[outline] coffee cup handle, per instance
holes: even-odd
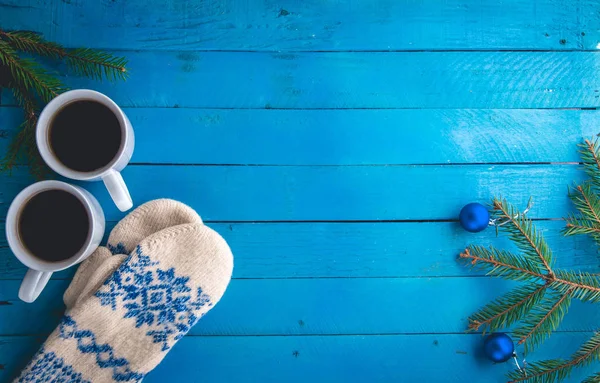
[[[127,211],[133,207],[133,203],[130,194],[122,176],[120,173],[114,170],[109,170],[102,178],[104,183],[108,190],[111,197],[120,211]]]
[[[48,282],[53,272],[45,272],[29,269],[26,274],[21,284],[18,295],[21,300],[27,303],[31,303],[36,300]]]

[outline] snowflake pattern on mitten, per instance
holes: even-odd
[[[188,284],[190,277],[176,275],[175,268],[161,269],[158,262],[143,254],[141,247],[137,246],[135,250],[119,268],[105,282],[95,294],[102,306],[109,306],[114,311],[121,310],[125,313],[123,318],[134,318],[137,329],[143,326],[149,327],[147,335],[152,337],[154,343],[162,343],[162,352],[170,349],[173,343],[183,337],[202,315],[197,312],[204,306],[213,306],[210,297],[199,288],[194,291]]]

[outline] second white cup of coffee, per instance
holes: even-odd
[[[49,167],[59,174],[70,179],[88,181],[103,181],[117,207],[122,211],[128,211],[133,205],[129,191],[120,173],[129,162],[133,153],[135,144],[133,128],[128,118],[117,104],[104,94],[89,89],[79,89],[66,92],[53,99],[43,110],[37,123],[36,136],[37,145],[42,157]]]
[[[13,253],[23,264],[29,268],[22,282],[19,292],[19,298],[28,303],[33,302],[45,287],[53,272],[63,270],[83,261],[100,245],[105,229],[105,220],[103,212],[97,200],[87,191],[79,187],[58,181],[41,181],[26,188],[15,197],[9,208],[6,220],[6,234],[8,243]],[[59,193],[62,199],[54,198],[44,206],[42,202],[35,202],[36,198],[48,192]],[[54,211],[53,215],[47,214],[48,210]],[[69,198],[65,201],[65,193]]]

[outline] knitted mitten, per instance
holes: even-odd
[[[143,204],[130,213],[117,224],[112,230],[108,240],[107,247],[100,247],[80,265],[71,283],[62,298],[68,310],[75,305],[78,299],[82,299],[86,296],[97,290],[104,280],[116,270],[126,257],[143,239],[152,234],[169,227],[187,223],[202,223],[200,216],[191,208],[180,202],[168,199],[158,199]]]
[[[80,302],[67,313],[16,382],[53,381],[86,383],[123,382],[138,382],[160,362],[175,343],[184,336],[197,321],[219,301],[229,282],[233,267],[233,258],[227,243],[213,230],[201,224],[195,223],[167,228],[144,239],[121,265],[100,287],[95,293]]]

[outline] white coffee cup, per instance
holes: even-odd
[[[35,301],[45,287],[53,272],[63,270],[84,260],[99,246],[105,231],[105,221],[104,214],[98,202],[90,193],[79,187],[58,181],[41,181],[26,188],[15,197],[9,208],[6,220],[6,232],[8,243],[13,253],[23,264],[29,268],[21,284],[19,292],[19,299],[29,303]],[[62,261],[52,262],[41,259],[33,255],[21,241],[19,231],[19,217],[22,209],[32,197],[46,190],[63,190],[77,197],[84,207],[88,215],[88,221],[90,226],[86,240],[83,246],[77,253]]]
[[[129,191],[120,173],[130,160],[134,150],[134,134],[132,126],[128,118],[115,102],[105,95],[92,90],[79,89],[66,92],[53,99],[43,110],[38,120],[36,134],[37,145],[42,157],[49,167],[62,176],[75,180],[94,181],[102,180],[106,186],[112,199],[121,211],[128,211],[133,205]],[[70,103],[83,100],[92,101],[103,104],[111,110],[119,121],[122,132],[122,140],[117,154],[110,162],[100,169],[89,172],[76,171],[66,166],[58,160],[53,151],[49,141],[49,128],[56,114],[61,108]]]

